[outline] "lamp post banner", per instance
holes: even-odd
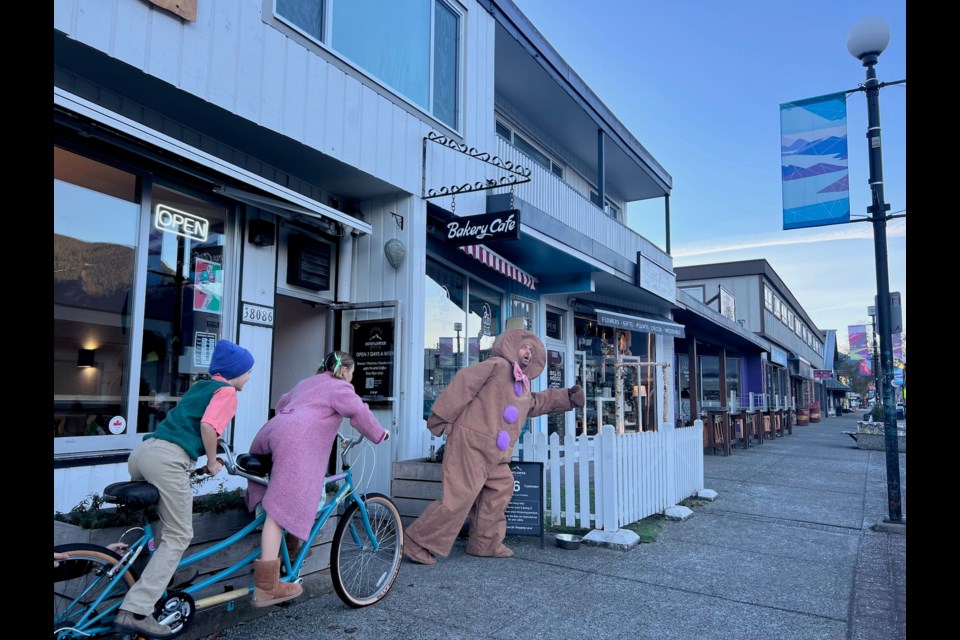
[[[846,92],[842,92],[780,104],[781,130],[781,156],[783,219],[783,230],[848,223],[850,219],[846,117]]]

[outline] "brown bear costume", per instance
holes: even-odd
[[[423,564],[435,564],[434,554],[447,557],[466,517],[471,517],[467,553],[475,556],[509,557],[514,554],[503,542],[506,532],[505,510],[513,495],[513,478],[509,464],[525,418],[551,413],[561,413],[584,405],[584,392],[578,385],[565,389],[553,389],[531,393],[528,382],[541,374],[546,364],[546,350],[539,338],[529,330],[517,329],[500,334],[494,341],[490,358],[459,371],[434,403],[426,426],[435,435],[447,434],[442,467],[442,498],[431,503],[405,533],[404,555],[411,560]]]

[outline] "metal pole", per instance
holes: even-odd
[[[893,370],[890,299],[886,233],[886,212],[890,207],[884,202],[879,105],[879,88],[875,68],[879,55],[870,53],[862,57],[862,63],[866,70],[866,90],[868,109],[868,127],[866,135],[868,141],[870,180],[873,201],[868,209],[873,224],[877,286],[876,316],[879,334],[881,366],[880,383],[884,413],[884,424],[889,518],[887,522],[902,523],[900,476],[896,415],[893,385]]]

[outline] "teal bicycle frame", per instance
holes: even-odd
[[[125,574],[144,550],[151,556],[156,549],[153,523],[146,522],[141,536],[129,546],[119,562],[105,574],[104,578],[110,580],[109,586],[94,600],[87,602],[82,594],[72,603],[74,607],[84,606],[87,610],[71,627],[63,629],[56,637],[60,639],[87,637],[111,632],[111,625],[121,602],[116,602],[102,611],[99,604],[116,592],[117,585],[125,579]],[[372,529],[364,501],[356,494],[351,470],[348,466],[342,473],[324,477],[324,486],[331,482],[342,482],[333,499],[326,501],[319,510],[308,539],[301,546],[295,558],[290,558],[285,538],[281,538],[280,558],[286,574],[279,579],[285,582],[300,582],[299,573],[314,541],[333,513],[342,503],[346,507],[355,502],[362,515],[365,531],[375,550],[381,545]],[[261,509],[256,517],[247,525],[227,538],[202,551],[182,557],[177,570],[188,567],[220,552],[242,540],[262,526],[267,514]],[[239,561],[200,581],[178,591],[191,595],[233,575],[256,560],[261,554],[260,545]],[[194,612],[250,595],[256,587],[252,584],[246,588],[236,589],[197,600],[194,604]],[[225,465],[229,474],[242,476],[252,481],[266,485],[266,479],[246,473],[235,464],[232,453],[224,446],[228,459]],[[175,610],[158,621],[162,624],[170,624],[180,616]],[[350,533],[357,545],[363,542],[352,527]],[[342,455],[363,438],[359,438],[349,442]],[[86,591],[92,590],[94,583]]]

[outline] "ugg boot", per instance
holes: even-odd
[[[255,560],[254,565],[254,577],[255,589],[253,601],[253,607],[263,607],[278,604],[295,598],[302,594],[303,588],[297,583],[279,582],[280,558],[269,561]]]

